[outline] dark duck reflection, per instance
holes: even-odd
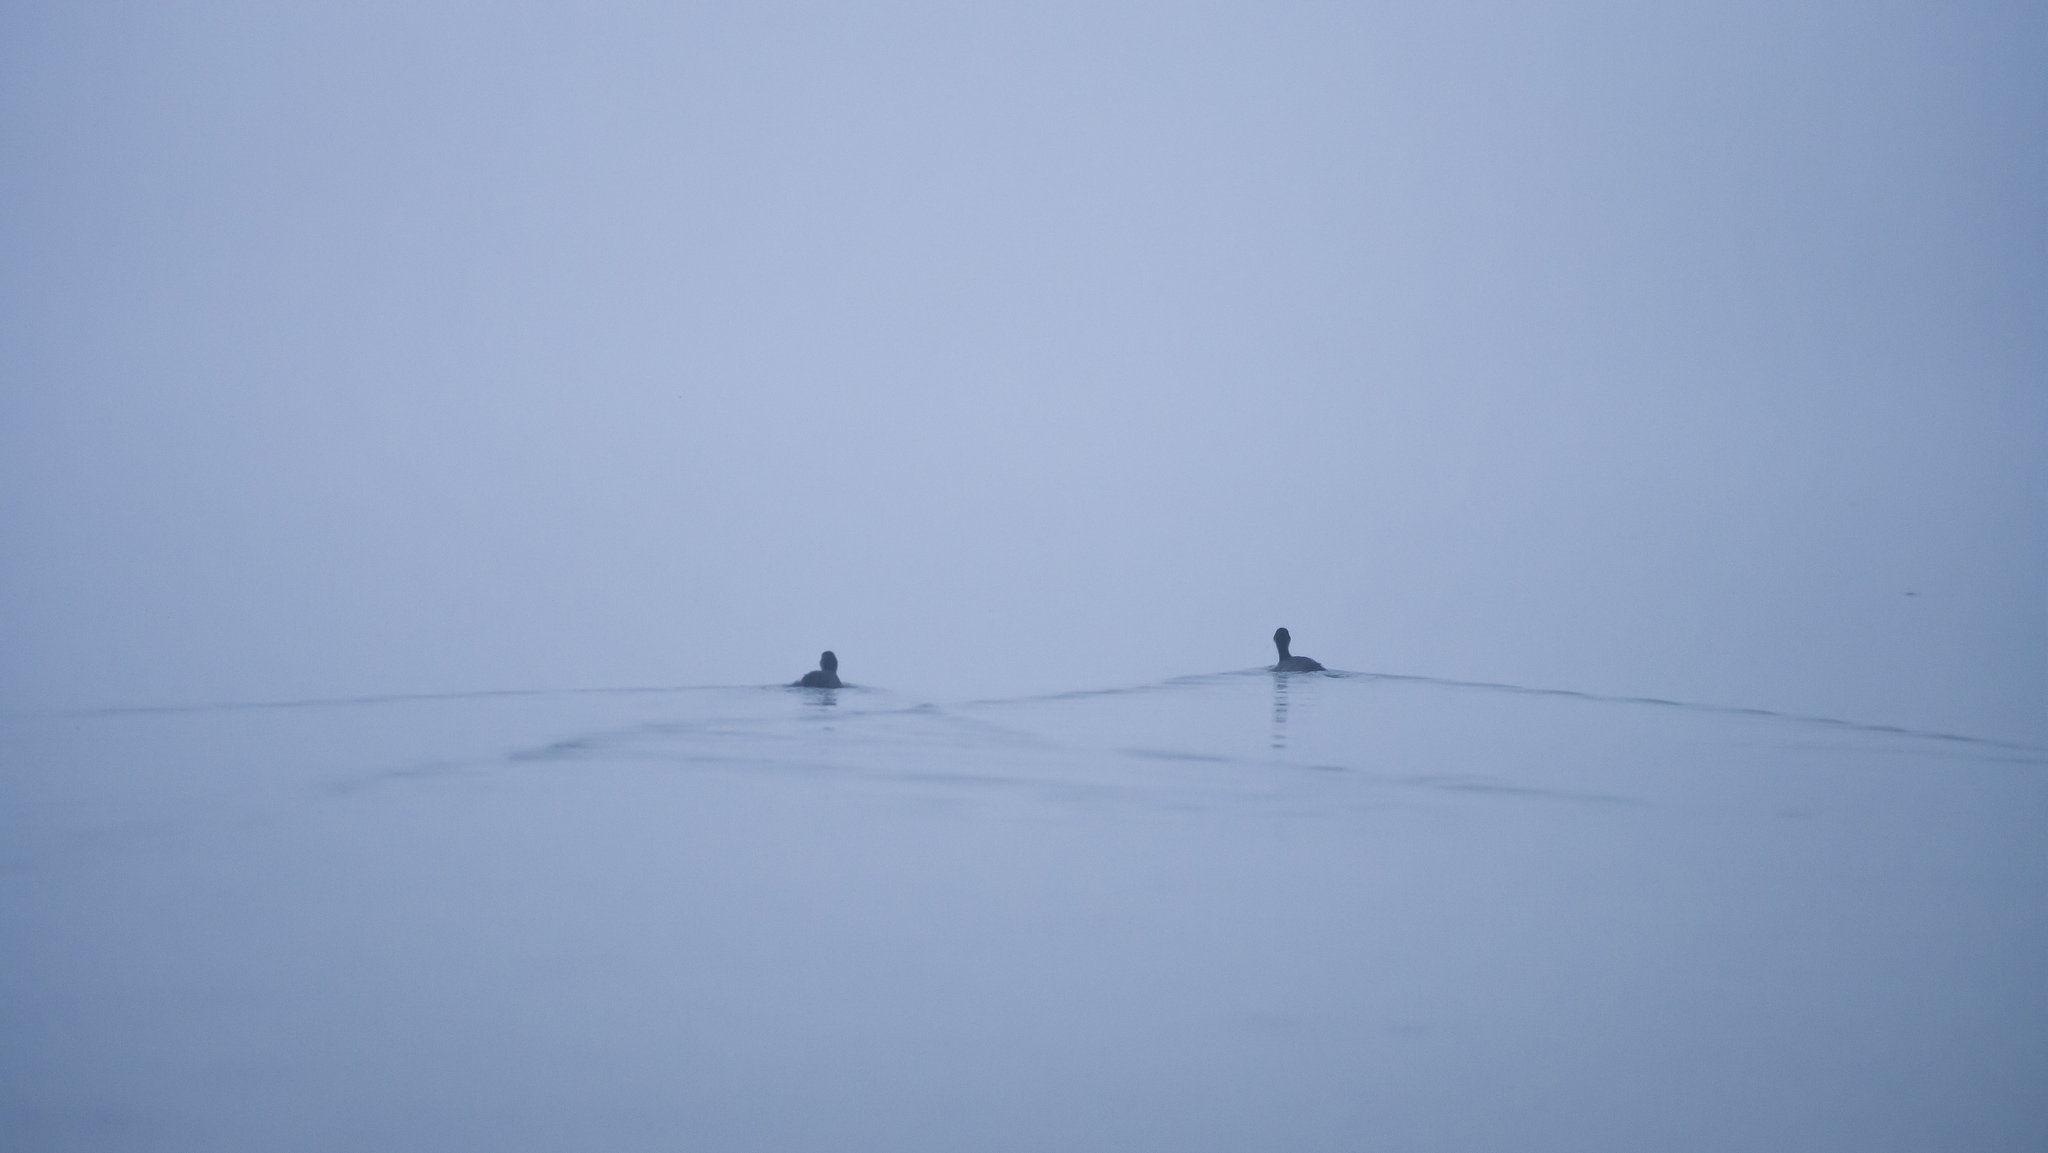
[[[807,673],[795,684],[799,687],[820,688],[841,688],[842,683],[837,674],[838,660],[832,651],[827,650],[821,654],[819,669]]]
[[[1278,661],[1272,670],[1278,672],[1301,672],[1324,671],[1324,666],[1312,658],[1290,654],[1291,637],[1287,628],[1283,627],[1276,630],[1273,639],[1278,651]]]
[[[1272,736],[1270,747],[1275,750],[1284,750],[1286,746],[1286,729],[1289,707],[1289,677],[1275,677],[1272,682],[1274,691]]]

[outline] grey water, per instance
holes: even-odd
[[[757,1150],[2026,1149],[2048,1145],[2048,1002],[2038,961],[2048,943],[2048,749],[1787,715],[1370,674],[1277,674],[1255,669],[1106,689],[952,702],[866,686],[817,691],[774,686],[464,694],[5,717],[0,733],[0,1144],[18,1149],[753,1149]]]

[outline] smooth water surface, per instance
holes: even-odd
[[[1371,675],[1243,672],[1024,699],[933,704],[875,689],[724,688],[472,696],[8,718],[0,736],[0,1145],[10,1149],[1490,1150],[2047,1148],[2048,753],[2034,748],[1753,713]]]

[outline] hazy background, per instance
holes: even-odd
[[[849,680],[947,696],[1128,682],[1270,661],[1274,625],[1329,665],[1744,704],[2031,740],[2048,739],[2048,69],[2048,9],[2025,3],[1102,4],[0,4],[0,708],[28,709],[480,688],[786,681],[834,647]]]

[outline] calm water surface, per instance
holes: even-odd
[[[2048,753],[2032,748],[1779,716],[1372,675],[1241,672],[1024,699],[934,703],[875,689],[732,688],[480,695],[0,719],[0,1145],[12,1149],[760,1149],[764,1150],[2029,1149],[2048,1147],[2048,837]]]

